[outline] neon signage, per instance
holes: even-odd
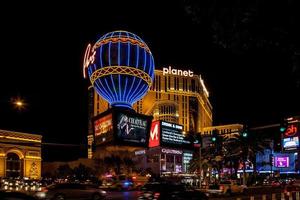
[[[88,45],[85,52],[83,66],[83,74],[85,79],[86,77],[86,67],[87,69],[89,65],[94,63],[95,59],[96,52],[93,47],[91,51],[91,44],[88,44]]]
[[[162,148],[161,152],[167,154],[175,154],[182,155],[183,151],[181,150],[170,149]]]
[[[163,75],[169,74],[172,75],[182,76],[189,77],[187,76],[192,77],[193,77],[193,74],[194,72],[190,70],[186,70],[172,69],[172,67],[170,66],[167,68],[163,68]]]
[[[159,146],[160,142],[160,121],[154,121],[156,122],[152,122],[150,133],[149,142],[149,147],[152,147]]]
[[[275,157],[275,167],[285,167],[283,168],[289,167],[289,157],[287,156],[277,156],[279,157]]]
[[[110,114],[106,116],[99,119],[94,122],[95,135],[96,137],[106,133],[112,130],[112,114]]]
[[[297,125],[296,127],[293,123],[292,125],[289,125],[285,133],[283,134],[287,137],[291,137],[295,135],[296,135],[297,131],[298,133]]]

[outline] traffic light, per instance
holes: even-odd
[[[247,138],[249,133],[248,126],[246,125],[245,124],[241,133],[241,135],[243,138]]]
[[[285,119],[281,121],[280,126],[280,132],[283,133],[285,132],[288,126],[288,123]]]
[[[215,129],[212,131],[212,135],[211,140],[214,144],[215,143],[217,142],[218,132],[217,134],[217,129]]]

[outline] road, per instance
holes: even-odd
[[[107,199],[110,200],[135,200],[137,199],[140,192],[141,191],[131,191],[119,192],[111,191],[107,191]]]

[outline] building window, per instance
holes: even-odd
[[[12,178],[20,177],[21,175],[21,161],[18,155],[14,153],[9,153],[7,154],[6,163],[6,177],[14,177]]]

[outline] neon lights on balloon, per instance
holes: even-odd
[[[110,105],[117,107],[130,107],[137,101],[146,94],[152,84],[154,77],[154,60],[150,50],[144,41],[139,37],[132,33],[124,31],[114,31],[104,35],[93,45],[88,46],[88,50],[85,56],[85,67],[87,66],[90,80],[97,93],[110,103]]]

